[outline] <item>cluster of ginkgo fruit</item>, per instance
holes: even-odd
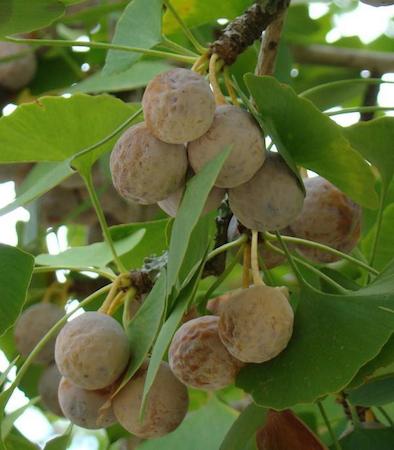
[[[267,151],[262,131],[249,113],[238,106],[223,104],[216,105],[211,87],[204,77],[190,70],[177,68],[157,76],[149,83],[143,97],[144,122],[129,128],[118,141],[111,155],[111,169],[114,186],[122,196],[146,204],[157,202],[170,216],[175,216],[181,202],[188,176],[199,171],[220,152],[231,147],[230,154],[219,173],[206,204],[204,213],[217,208],[226,194],[234,216],[229,227],[229,241],[237,238],[239,224],[256,232],[284,230],[290,235],[319,242],[343,251],[349,251],[356,245],[360,232],[360,208],[331,184],[319,176],[305,180],[306,198],[298,179],[278,153]],[[266,286],[254,280],[257,285],[231,292],[207,306],[217,315],[199,317],[184,323],[174,336],[169,352],[170,367],[178,379],[188,386],[201,389],[220,389],[232,383],[241,367],[246,363],[261,363],[272,359],[285,349],[292,335],[294,314],[289,302],[287,288]],[[305,256],[319,263],[332,261],[337,257],[313,247],[300,246],[298,250]],[[275,253],[261,241],[260,246],[261,255],[269,269],[283,263],[284,257]]]
[[[234,216],[229,229],[229,239],[235,239],[239,233],[239,224],[256,232],[284,230],[291,235],[320,242],[342,251],[350,251],[357,242],[360,231],[360,208],[328,182],[320,177],[305,179],[306,199],[298,179],[278,153],[267,152],[261,129],[248,112],[236,105],[217,105],[210,86],[203,76],[190,70],[178,68],[157,76],[149,83],[143,98],[144,122],[133,126],[122,135],[111,154],[111,172],[115,188],[124,198],[144,204],[157,203],[172,216],[176,215],[185,189],[187,178],[198,172],[224,148],[231,148],[207,201],[204,213],[217,208],[227,194]],[[147,439],[163,436],[179,426],[188,411],[188,387],[207,390],[217,390],[232,384],[240,369],[247,363],[263,363],[275,357],[285,349],[291,339],[294,317],[287,288],[266,286],[253,279],[255,283],[211,301],[207,306],[212,314],[188,320],[176,331],[169,349],[169,364],[162,362],[148,397],[143,417],[140,412],[149,359],[145,362],[135,375],[123,385],[124,375],[136,349],[130,347],[124,328],[113,318],[102,312],[87,312],[66,323],[55,340],[48,341],[35,361],[50,365],[43,374],[40,390],[44,404],[56,414],[65,416],[73,423],[88,429],[107,427],[117,422],[137,437]],[[64,313],[63,309],[48,302],[29,307],[20,317],[15,328],[16,345],[21,354],[27,356],[48,330]],[[262,239],[257,248],[268,268],[283,263],[283,257],[275,255]],[[308,247],[298,247],[299,253],[317,262],[331,262],[333,255]]]

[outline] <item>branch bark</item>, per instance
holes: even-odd
[[[356,49],[342,48],[325,45],[316,45],[304,46],[294,45],[290,47],[297,63],[312,64],[335,66],[354,68],[361,70],[366,69],[372,72],[386,73],[387,72],[394,72],[394,53],[360,50]]]
[[[218,39],[210,45],[210,49],[211,53],[216,53],[224,61],[226,65],[230,65],[234,63],[239,55],[256,40],[260,38],[261,34],[277,17],[289,4],[289,0],[261,0],[254,4],[242,15],[238,17],[228,24]]]
[[[256,75],[273,75],[275,70],[277,55],[282,31],[287,10],[285,10],[277,16],[275,20],[269,25],[263,35],[262,41],[255,72]]]
[[[363,101],[363,106],[376,106],[378,102],[378,97],[381,85],[377,84],[371,84],[367,86]],[[375,112],[364,112],[360,114],[360,121],[368,121],[373,119],[375,115]],[[381,78],[382,74],[378,72],[371,72],[371,78]]]

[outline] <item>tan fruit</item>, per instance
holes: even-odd
[[[60,382],[58,396],[60,405],[65,417],[69,419],[74,424],[87,429],[97,429],[109,427],[117,422],[111,407],[107,403],[110,397],[111,392],[105,389],[93,391],[80,388],[67,379],[63,377]]]
[[[328,181],[321,177],[315,177],[304,180],[306,191],[306,196],[301,214],[290,224],[290,233],[296,237],[318,242],[329,246],[343,252],[348,253],[356,246],[360,236],[361,220],[361,208],[350,200],[349,198]],[[339,257],[323,251],[308,247],[302,246],[297,247],[304,256],[318,263],[327,263],[339,260]]]
[[[159,207],[171,217],[175,217],[181,202],[185,188],[183,185],[182,187],[165,199],[158,202]],[[220,188],[214,187],[211,191],[208,196],[202,213],[203,215],[217,209],[220,205],[223,199],[225,194],[225,190]]]
[[[111,154],[110,165],[113,183],[119,194],[127,200],[135,201],[142,204],[152,204],[164,199],[181,187],[184,183],[188,163],[184,145],[168,144],[158,140],[149,132],[143,122],[130,128],[124,133],[115,146]]]
[[[258,247],[261,258],[263,262],[267,269],[272,269],[282,264],[286,261],[286,257],[270,249],[265,243],[261,241],[261,235],[258,246]],[[230,221],[227,234],[228,240],[230,242],[239,238],[240,234],[238,226],[239,226],[239,222],[235,216],[233,216]],[[280,232],[287,235],[289,234],[288,229],[285,229]]]
[[[236,291],[231,291],[211,299],[207,302],[206,309],[214,315],[219,316],[221,310],[229,300],[234,293],[237,293],[241,290],[234,290]]]
[[[215,101],[208,82],[200,75],[188,69],[177,68],[167,72],[159,74],[148,84],[143,97],[142,102],[146,124],[151,133],[162,141],[173,144],[180,144],[196,139],[201,136],[208,130],[212,123],[215,111]]]
[[[15,59],[0,63],[0,86],[13,91],[19,90],[29,84],[36,72],[37,64],[35,55],[31,47],[27,45],[8,42],[0,42],[0,59],[15,56],[19,54],[22,55]]]
[[[157,215],[160,209],[155,205],[142,205],[130,200],[127,201],[118,195],[112,184],[101,194],[100,199],[106,216],[112,217],[116,224],[140,222],[145,222],[154,219]]]
[[[18,319],[15,325],[14,334],[16,347],[18,351],[23,357],[27,357],[50,329],[63,317],[64,313],[63,309],[56,305],[48,303],[39,303],[31,306],[24,311]],[[46,343],[44,347],[35,358],[35,363],[46,364],[50,363],[54,360],[55,336]]]
[[[263,231],[280,230],[285,228],[298,216],[302,209],[304,199],[304,195],[297,179],[280,156],[278,153],[270,153],[263,166],[250,181],[238,187],[229,190],[229,200],[230,206],[234,214],[241,223],[248,228],[259,231]]]
[[[218,324],[219,318],[215,316],[205,316],[192,320],[182,325],[175,334],[169,350],[169,363],[172,371],[179,380],[186,385],[197,389],[212,390],[216,390],[221,389],[233,383],[238,372],[243,365],[240,361],[236,360],[226,349],[219,337],[218,332]]]
[[[60,406],[58,398],[58,394],[59,384],[61,379],[61,375],[54,363],[46,368],[39,379],[38,390],[41,397],[41,401],[43,404],[49,411],[58,416],[64,416]]]
[[[184,385],[177,380],[172,373],[167,363],[162,362],[150,391],[146,405],[143,421],[140,421],[140,410],[147,370],[146,364],[114,398],[113,405],[113,409],[116,417],[120,424],[129,432],[141,438],[155,438],[166,435],[176,429],[183,420],[187,412],[188,406],[188,395],[187,390]]]
[[[188,144],[188,151],[189,161],[194,171],[198,172],[211,160],[219,153],[231,146],[232,150],[217,178],[215,185],[219,187],[228,188],[236,187],[250,180],[263,164],[265,157],[265,144],[262,132],[249,113],[237,107],[229,105],[222,105],[217,107],[213,123],[209,130],[204,135]]]
[[[62,375],[79,387],[90,390],[103,389],[115,382],[125,369],[129,359],[129,346],[127,336],[118,322],[110,316],[97,312],[86,312],[66,324],[56,339],[55,355],[56,363]]]
[[[233,295],[220,311],[219,330],[219,335],[226,348],[233,356],[241,361],[249,363],[260,363],[272,359],[285,349],[292,335],[294,314],[288,300],[288,292],[286,288],[275,288],[267,286],[254,286]]]

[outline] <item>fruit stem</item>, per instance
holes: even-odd
[[[122,321],[123,327],[126,331],[128,325],[133,318],[134,317],[130,317],[130,314],[129,314],[131,302],[135,300],[136,294],[135,288],[134,290],[130,290],[127,292],[123,301],[124,307],[122,317]]]
[[[213,54],[209,61],[209,79],[213,92],[215,99],[216,105],[222,105],[226,104],[226,100],[220,88],[217,77],[217,73],[220,69],[220,66],[224,63],[219,58],[217,54]],[[219,67],[217,67],[217,62],[218,64]]]
[[[230,74],[229,70],[229,66],[225,66],[223,70],[224,79],[225,85],[232,102],[234,106],[236,106],[240,107],[240,105],[236,92],[232,83]]]
[[[196,59],[195,57],[182,55],[175,53],[168,52],[157,50],[140,48],[114,44],[110,43],[89,41],[60,40],[46,39],[39,39],[17,38],[7,37],[2,40],[17,43],[26,43],[34,45],[62,47],[85,47],[98,49],[123,51],[125,52],[140,53],[149,56],[173,60],[190,64],[194,63]]]
[[[134,288],[130,288],[127,292],[121,291],[113,300],[113,301],[109,307],[107,313],[108,315],[112,316],[121,305],[124,304],[127,297],[133,298],[135,295],[136,291]]]
[[[384,206],[386,198],[386,194],[387,190],[383,187],[382,189],[379,200],[379,206],[377,219],[376,226],[376,233],[375,231],[372,247],[372,249],[370,261],[370,266],[374,267],[373,266],[376,258],[380,235],[383,219]]]
[[[123,300],[119,296],[123,297],[131,286],[131,281],[128,273],[123,273],[116,278],[116,279],[112,284],[112,286],[106,298],[103,303],[99,309],[99,312],[110,315],[110,311],[113,309],[112,306],[114,303],[118,304]]]
[[[252,229],[251,257],[251,264],[253,281],[254,285],[258,286],[265,285],[260,274],[258,258],[258,231]]]
[[[332,428],[329,420],[322,403],[323,402],[319,401],[318,400],[317,405],[325,423],[330,435],[334,445],[335,450],[342,450],[342,448]]]
[[[348,291],[342,286],[325,274],[318,269],[299,258],[293,255],[292,257],[297,263],[302,265],[317,275],[335,288],[342,293],[348,293]],[[281,250],[277,247],[273,245],[269,242],[266,242],[267,247],[279,254],[286,256],[284,251]]]
[[[115,281],[116,277],[108,272],[92,267],[78,267],[56,266],[43,266],[41,267],[36,267],[32,270],[34,274],[50,272],[60,270],[65,270],[77,272],[90,272],[95,273],[111,281]]]
[[[290,253],[286,244],[282,237],[278,231],[276,231],[275,234],[284,252],[293,271],[300,284],[307,285],[307,284],[303,277],[299,271],[295,262],[291,254]]]
[[[0,405],[3,406],[3,402],[7,403],[12,394],[19,384],[24,375],[33,362],[38,353],[44,348],[48,341],[54,337],[67,321],[76,311],[92,302],[98,297],[107,292],[112,288],[112,283],[96,291],[78,304],[78,305],[60,319],[45,335],[35,347],[24,362],[17,373],[15,378],[10,387],[0,394]]]
[[[86,148],[77,153],[73,156],[73,160],[90,152],[103,145],[112,139],[121,132],[139,116],[143,112],[143,108],[141,107],[134,113],[122,123],[112,132],[106,136],[106,137]]]
[[[250,273],[251,253],[251,247],[249,243],[247,243],[244,248],[243,259],[243,269],[242,286],[244,289],[249,288],[250,284]]]
[[[208,62],[208,54],[206,53],[199,57],[193,65],[191,69],[191,70],[201,74],[202,72],[202,70]]]
[[[320,243],[290,236],[280,236],[286,242],[303,245],[321,250],[347,260],[375,275],[379,275],[379,272],[375,269],[367,264],[347,254]],[[276,236],[268,232],[265,233],[265,238],[270,241],[274,240],[278,240]]]
[[[103,233],[104,238],[112,253],[114,261],[120,273],[128,272],[120,259],[117,253],[110,233],[104,213],[99,201],[98,197],[93,185],[93,180],[92,175],[90,170],[87,174],[81,174],[85,182],[92,204],[94,208]]]
[[[192,57],[197,58],[200,56],[194,52],[171,40],[164,35],[163,34],[162,38],[164,45],[170,49],[171,49],[180,54],[182,54],[188,56],[194,56]]]
[[[231,249],[235,247],[237,247],[243,244],[248,241],[248,237],[246,234],[242,234],[240,237],[235,240],[216,248],[216,249],[212,250],[208,255],[207,260],[208,261],[220,254]]]
[[[238,249],[238,250],[237,254],[235,256],[227,266],[225,270],[212,284],[205,293],[203,302],[201,302],[205,305],[207,301],[211,298],[212,295],[227,277],[231,272],[240,259],[241,256],[244,250],[243,246]]]
[[[195,37],[191,31],[177,11],[173,6],[170,1],[171,0],[164,0],[163,2],[164,4],[173,15],[176,20],[180,26],[183,32],[190,42],[194,47],[198,53],[202,54],[206,53],[208,49],[201,45]]]

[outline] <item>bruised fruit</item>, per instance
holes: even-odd
[[[4,62],[0,62],[0,86],[13,91],[19,90],[29,84],[35,74],[37,67],[36,57],[31,47],[27,45],[8,42],[0,42],[0,59],[11,58],[10,60]]]
[[[260,363],[272,359],[285,349],[291,337],[293,329],[294,314],[288,300],[288,292],[286,288],[263,286],[254,286],[235,293],[231,297],[220,310],[219,335],[226,348],[233,356],[241,361],[249,363]]]
[[[128,129],[117,142],[111,154],[110,167],[114,186],[120,195],[127,200],[136,201],[141,204],[152,204],[164,199],[181,187],[184,183],[188,164],[185,148],[182,144],[167,144],[154,137],[148,130],[144,122]]]
[[[93,391],[80,388],[67,379],[63,377],[60,382],[58,396],[60,405],[65,417],[69,419],[74,424],[87,429],[96,429],[108,427],[116,423],[116,419],[113,413],[112,407],[108,403],[111,392],[107,389]]]
[[[215,316],[203,316],[187,322],[180,327],[174,336],[169,351],[169,363],[172,371],[177,378],[185,385],[199,389],[210,390],[216,390],[221,389],[233,383],[238,372],[243,365],[240,361],[236,360],[227,350],[221,341],[218,334],[218,324],[219,318]]]
[[[79,387],[90,390],[102,389],[114,383],[126,368],[129,358],[129,346],[127,337],[120,324],[110,316],[97,312],[86,312],[66,324],[56,339],[55,355],[56,363],[62,375]]]
[[[175,217],[178,211],[183,195],[185,188],[183,185],[182,187],[165,199],[158,202],[159,207],[171,217]],[[225,190],[217,187],[213,187],[208,196],[202,213],[203,215],[217,209],[220,205],[223,199],[225,194]]]
[[[188,151],[189,161],[194,171],[198,172],[212,159],[226,148],[232,149],[230,154],[223,166],[216,181],[215,185],[219,187],[230,188],[238,186],[250,180],[263,164],[265,157],[265,143],[260,129],[256,124],[250,114],[242,109],[231,105],[222,105],[217,107],[213,123],[209,130],[202,136],[188,144]]]
[[[360,236],[361,220],[361,208],[333,185],[322,177],[312,177],[304,180],[306,191],[306,196],[301,214],[290,224],[290,233],[296,237],[309,240],[324,244],[342,252],[348,253],[356,246]],[[314,248],[303,246],[297,246],[298,250],[306,257],[318,263],[327,263],[337,261],[340,257]]]
[[[150,81],[145,91],[142,102],[146,124],[151,133],[162,141],[173,144],[181,144],[199,138],[208,130],[212,123],[215,111],[215,101],[208,82],[200,75],[188,69],[177,68],[158,75]]]
[[[15,344],[18,351],[23,357],[27,357],[46,334],[64,315],[64,310],[60,307],[54,304],[46,303],[39,303],[31,306],[25,310],[17,320],[14,331]],[[43,348],[35,358],[35,363],[48,364],[54,360],[55,336],[47,342]]]
[[[259,253],[264,264],[267,269],[272,269],[282,264],[287,260],[285,256],[274,251],[269,248],[266,243],[265,243],[260,240],[258,246]],[[227,234],[228,240],[230,242],[240,237],[239,227],[239,222],[234,215],[229,222]],[[287,229],[283,230],[283,234],[289,234]]]
[[[113,409],[116,417],[120,424],[129,432],[141,438],[155,438],[166,435],[176,429],[180,424],[186,415],[188,407],[188,395],[186,387],[174,377],[167,363],[162,362],[160,366],[148,396],[143,421],[140,420],[140,410],[147,370],[146,363],[120,392],[116,395],[113,401]]]
[[[302,209],[304,198],[303,192],[296,177],[288,167],[278,153],[270,153],[264,164],[251,180],[244,184],[235,188],[229,190],[229,201],[230,207],[237,218],[243,225],[252,230],[263,231],[280,230],[287,227],[300,213]]]
[[[44,370],[39,380],[38,387],[39,394],[41,398],[41,401],[46,408],[53,413],[58,416],[64,416],[60,406],[58,398],[58,394],[59,384],[61,379],[61,375],[55,364],[52,364]]]

